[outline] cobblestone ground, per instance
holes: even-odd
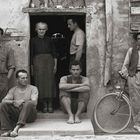
[[[6,139],[6,137],[4,138],[5,137],[0,137],[0,140],[140,140],[140,135],[109,135],[107,136],[19,136],[15,138],[11,138],[7,137]]]

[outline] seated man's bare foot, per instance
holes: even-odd
[[[69,124],[74,124],[74,116],[72,115],[70,116],[69,117],[69,118],[67,122]]]
[[[11,132],[10,133],[10,137],[14,137],[18,136],[18,132],[17,131],[13,131]]]
[[[81,120],[78,118],[80,117],[75,115],[75,123],[81,123]]]
[[[10,137],[10,132],[12,131],[8,131],[3,133],[2,132],[1,137]]]

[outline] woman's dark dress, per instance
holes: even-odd
[[[36,38],[31,39],[31,50],[30,48],[31,53],[30,57],[31,63],[32,66],[33,64],[33,72],[35,85],[38,87],[39,93],[39,99],[52,98],[53,98],[54,95],[52,91],[53,91],[54,85],[54,75],[53,71],[54,67],[54,58],[56,58],[56,53],[55,46],[54,46],[52,41],[51,38],[47,37],[42,38],[44,39],[38,37],[34,37]]]

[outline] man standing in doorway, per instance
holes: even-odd
[[[3,34],[4,32],[2,28],[0,28],[0,102],[1,102],[3,98],[4,98],[7,93],[8,89],[8,82],[10,79],[13,73],[14,73],[15,67],[14,53],[12,49],[9,48],[4,46],[2,40]]]
[[[67,21],[68,27],[70,30],[71,31],[75,32],[73,33],[70,45],[70,62],[75,61],[73,60],[80,61],[82,65],[82,71],[83,69],[82,74],[85,75],[86,73],[86,69],[85,71],[86,66],[85,55],[86,55],[85,44],[85,34],[83,30],[79,27],[79,22],[78,18],[74,17],[70,17]]]
[[[81,121],[79,117],[82,112],[86,111],[87,106],[89,98],[89,94],[90,88],[89,80],[88,78],[81,75],[80,76],[81,71],[82,71],[80,62],[78,61],[73,61],[70,65],[70,71],[71,75],[65,76],[63,76],[60,80],[59,88],[60,90],[60,100],[62,107],[62,109],[68,113],[69,117],[67,123],[71,124],[76,123],[80,123]]]
[[[43,107],[42,112],[46,113],[47,112],[52,113],[53,111],[53,102],[54,92],[54,74],[56,73],[57,65],[57,55],[55,47],[51,38],[45,35],[48,29],[48,25],[47,24],[43,22],[40,22],[36,24],[36,28],[37,36],[31,39],[31,47],[30,51],[31,53],[30,57],[31,63],[31,72],[34,77],[34,81],[36,86],[38,87],[39,93],[39,103],[43,103]]]

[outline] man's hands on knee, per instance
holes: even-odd
[[[17,107],[21,106],[25,101],[22,99],[20,100],[14,100],[13,103],[14,106]]]

